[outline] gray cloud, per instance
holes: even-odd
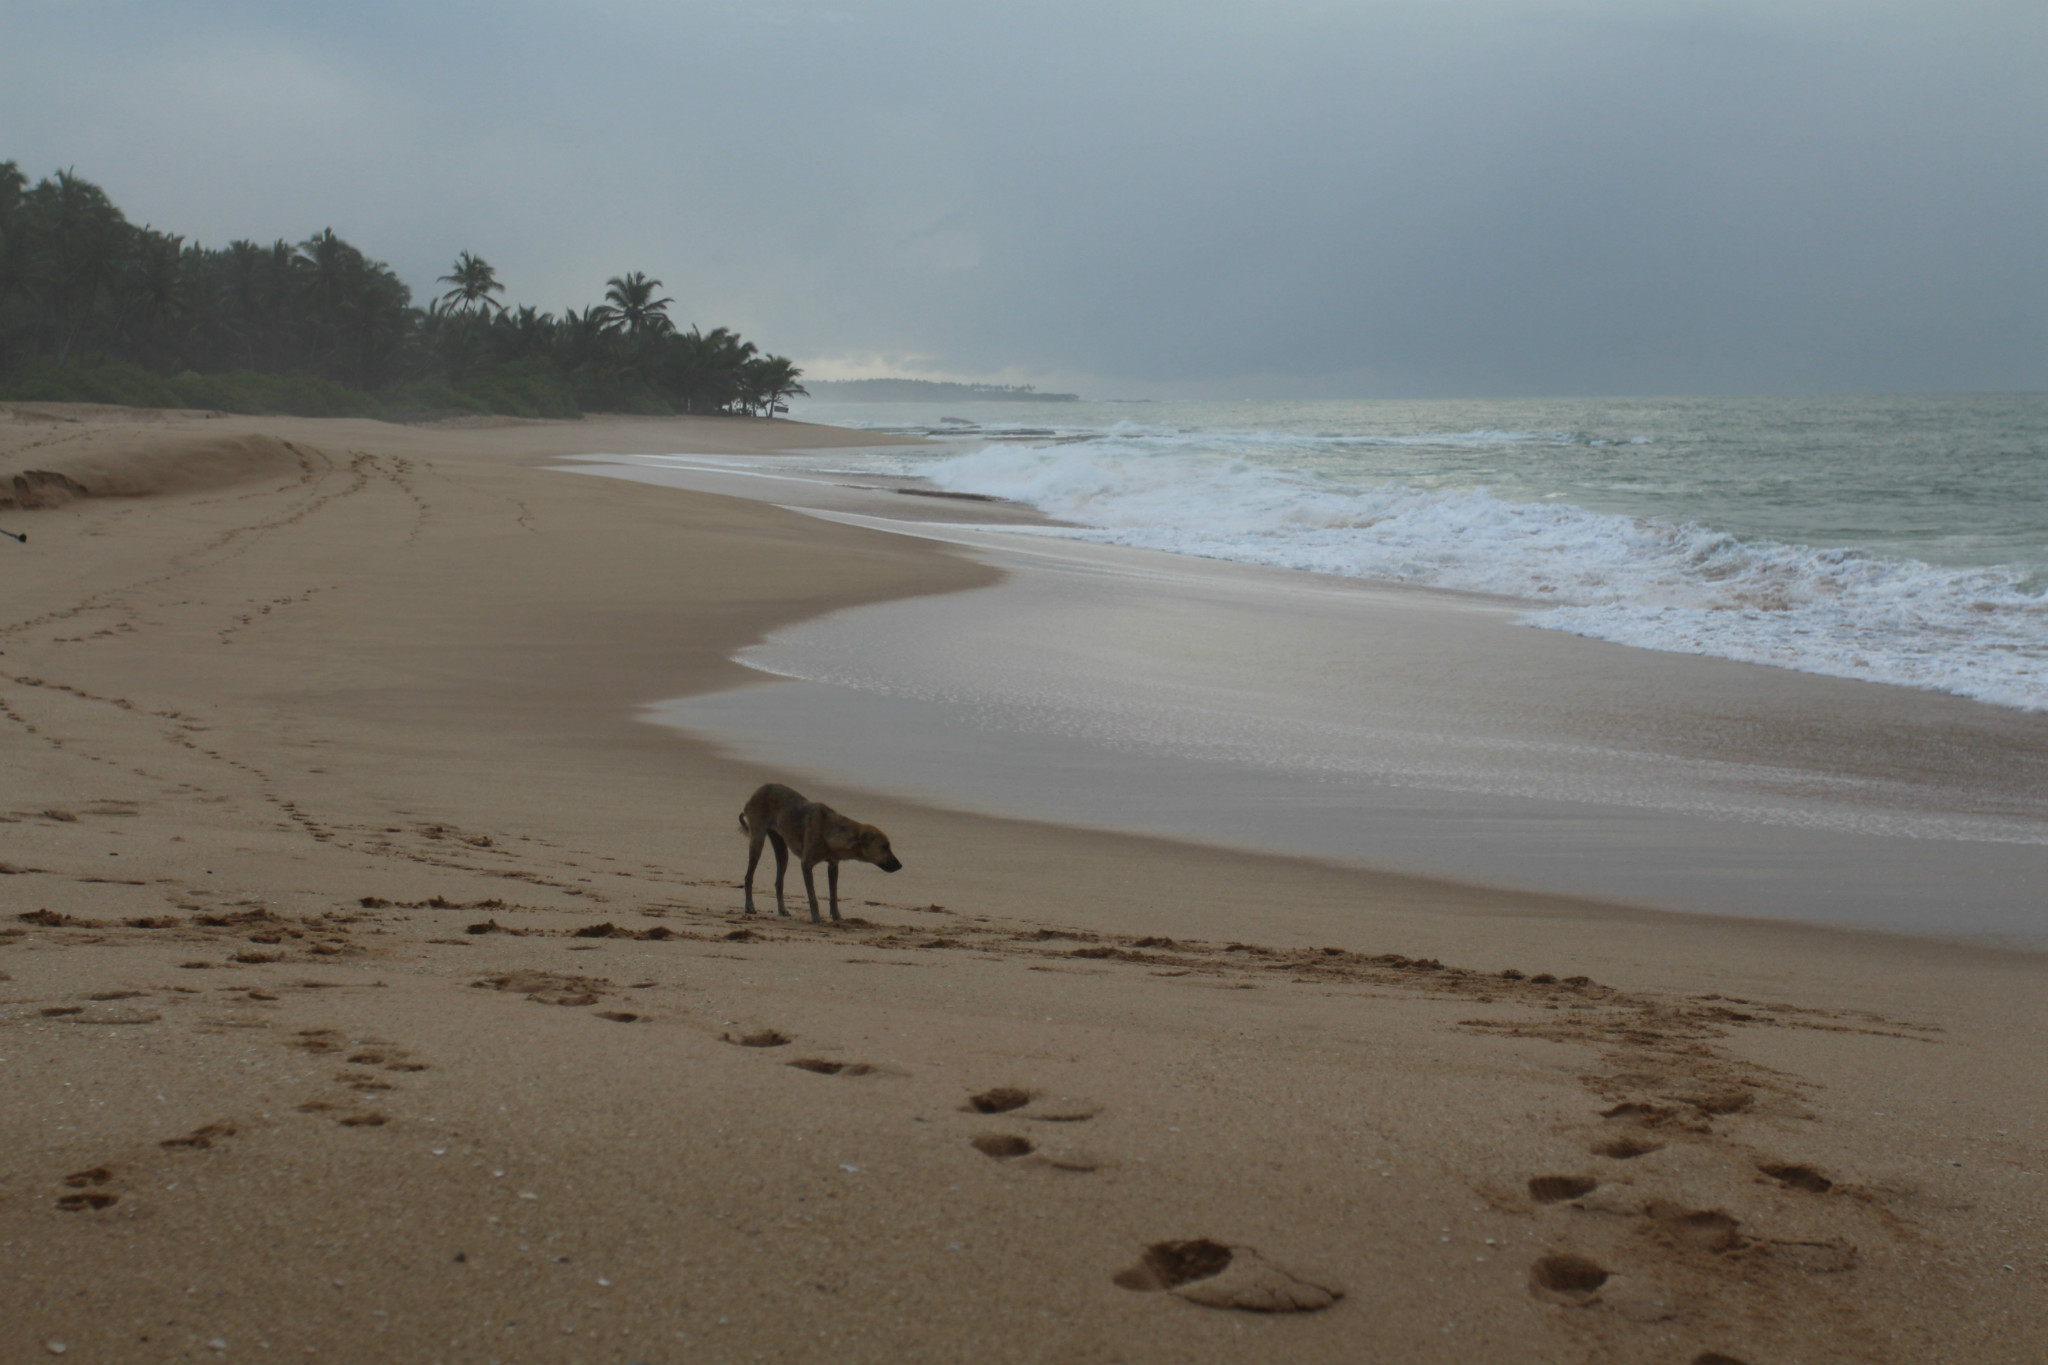
[[[2047,122],[2048,11],[2029,5],[1471,3],[1029,4],[238,5],[13,3],[0,59],[0,152],[36,174],[70,164],[135,216],[203,239],[301,237],[330,224],[426,291],[460,248],[487,255],[518,299],[554,308],[595,300],[607,275],[639,268],[663,278],[688,319],[730,325],[802,361],[1060,381],[1098,392],[1372,394],[2039,388],[2048,375]]]

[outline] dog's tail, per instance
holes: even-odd
[[[743,833],[751,834],[751,829],[748,823],[746,812],[743,809],[738,816],[739,827]]]

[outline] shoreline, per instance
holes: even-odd
[[[2023,477],[2007,496],[1975,482],[2001,442],[2038,429],[2042,409],[1987,400],[1980,410],[1897,399],[1860,411],[1822,400],[1729,400],[1712,416],[1700,405],[1465,402],[1454,421],[1403,404],[1338,401],[1230,410],[1228,405],[1180,403],[1135,428],[1110,409],[1092,408],[1067,427],[1013,430],[1015,411],[979,427],[959,419],[900,423],[896,429],[984,438],[926,460],[895,461],[952,490],[1011,496],[1086,524],[1082,539],[1273,566],[1509,594],[1532,602],[1529,624],[1624,644],[1945,692],[2038,712],[2048,707],[2037,587],[2042,530],[2036,489]],[[1925,429],[1938,411],[1953,423],[1955,463],[1929,485],[1903,461],[1902,432]],[[1763,492],[1773,478],[1833,490],[1827,499],[1780,502]],[[1961,516],[1949,536],[1932,537],[1923,517]],[[1994,502],[2003,511],[1977,518],[1952,499]]]
[[[64,1345],[112,1360],[280,1357],[318,1360],[635,1358],[1348,1360],[1943,1359],[1965,1334],[1983,1359],[2036,1359],[2048,1104],[2033,1056],[2048,1027],[2041,955],[1692,918],[946,810],[825,784],[804,789],[890,831],[905,871],[848,870],[846,928],[737,914],[744,849],[732,815],[765,770],[634,718],[638,701],[745,678],[733,650],[853,601],[953,602],[997,572],[945,549],[740,500],[536,469],[567,454],[843,441],[847,433],[772,423],[624,421],[442,430],[267,419],[95,420],[0,426],[0,469],[211,470],[210,481],[34,511],[0,627],[9,913],[0,924],[0,1111],[16,1162],[0,1182],[1,1343],[22,1359]],[[1152,1245],[1197,1238],[1234,1249],[1231,1275],[1140,1293],[1117,1281]],[[1320,1311],[1260,1314],[1213,1306],[1292,1284],[1343,1292]],[[1553,1273],[1563,1256],[1597,1261],[1606,1281],[1573,1289]]]
[[[2041,951],[2048,933],[2033,886],[2048,883],[2048,750],[2039,725],[2004,708],[1893,687],[1525,631],[1502,600],[1010,532],[1046,524],[1022,508],[969,501],[942,512],[900,495],[906,480],[794,470],[756,460],[578,461],[585,472],[770,501],[826,520],[944,544],[1004,573],[1001,582],[945,602],[879,603],[784,627],[736,657],[759,675],[732,691],[663,701],[647,714],[760,763],[983,814],[1162,836],[1502,889],[1585,896],[1646,909],[1818,922]]]

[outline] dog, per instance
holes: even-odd
[[[876,827],[856,822],[782,784],[768,783],[752,794],[739,816],[740,829],[749,836],[749,855],[744,885],[746,914],[754,914],[753,881],[764,841],[773,845],[776,861],[775,888],[779,915],[788,916],[784,901],[784,882],[791,848],[795,850],[802,870],[812,923],[821,922],[812,869],[823,860],[828,866],[828,888],[832,921],[840,923],[837,889],[841,860],[865,861],[891,873],[902,868],[885,833]]]

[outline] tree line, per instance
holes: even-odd
[[[328,229],[299,243],[237,240],[215,250],[128,220],[99,187],[64,170],[31,185],[15,161],[0,162],[0,396],[49,401],[98,401],[311,415],[430,416],[469,412],[564,417],[586,412],[775,414],[802,389],[799,368],[725,329],[677,328],[658,280],[634,271],[611,278],[602,302],[556,314],[505,306],[496,271],[466,250],[437,283],[449,287],[421,308],[395,273]]]

